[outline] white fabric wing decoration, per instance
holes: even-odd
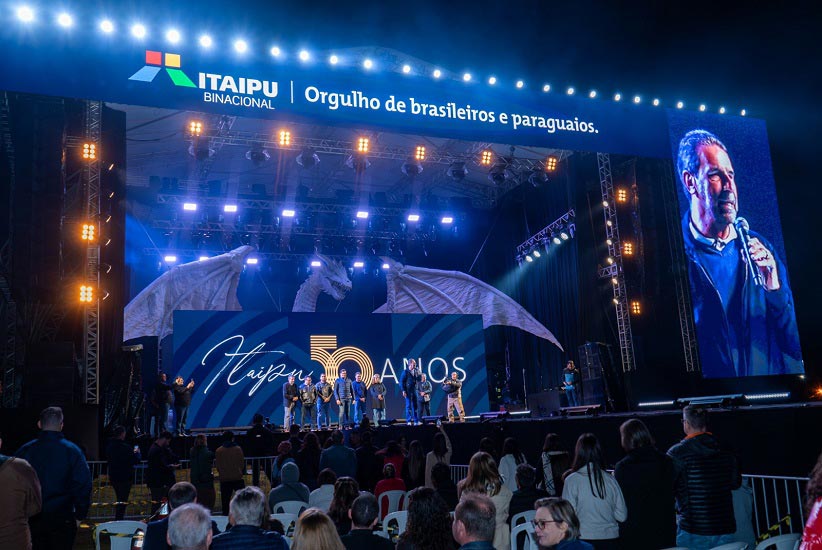
[[[145,336],[156,336],[161,339],[173,332],[172,315],[174,310],[242,310],[236,295],[239,278],[243,268],[245,258],[254,249],[250,246],[242,246],[234,250],[215,257],[176,266],[159,277],[143,290],[126,306],[124,314],[124,340]]]
[[[551,342],[564,351],[560,344],[551,332],[514,300],[499,290],[471,276],[461,272],[430,269],[404,265],[387,258],[382,260],[390,265],[387,274],[387,303],[377,309],[374,313],[480,314],[483,316],[483,329],[493,325],[505,325],[519,328]]]

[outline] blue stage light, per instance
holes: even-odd
[[[438,79],[442,76],[442,73],[440,69],[435,69],[432,73],[433,78]]]
[[[622,97],[621,93],[616,93],[614,96],[614,101],[618,101],[617,102],[621,101]]]
[[[720,106],[719,110],[717,111],[721,114],[725,114],[726,112],[726,110],[724,106]]]
[[[491,76],[490,78],[489,76],[488,83],[490,85],[495,85],[497,81],[497,78],[493,76]]]
[[[339,57],[336,55],[331,55],[329,58],[329,63],[332,65],[337,65],[339,61]]]
[[[704,104],[700,104],[699,106],[699,110],[700,112],[704,112],[706,109],[706,105]]]
[[[306,62],[310,60],[310,53],[306,50],[304,49],[299,52],[298,56],[301,61]]]
[[[361,210],[356,213],[356,218],[361,219],[366,219],[369,217],[369,213],[370,212]]]
[[[635,95],[637,96],[634,96],[633,101],[635,104],[639,104],[641,102],[641,98],[639,95]]]
[[[165,255],[163,260],[167,263],[176,263],[178,259],[176,255]]]
[[[19,7],[16,11],[16,15],[19,20],[25,23],[33,22],[35,18],[35,14],[34,10],[30,7],[25,5]]]
[[[472,77],[472,75],[471,74],[466,72],[466,73],[463,74],[462,78],[464,82],[467,82],[471,81]]]
[[[685,108],[684,107],[684,103],[682,101],[678,101],[676,104],[676,108],[679,109]]]
[[[407,217],[407,221],[412,222],[418,222],[420,218],[420,215],[418,214],[409,214]]]
[[[654,106],[659,106],[660,104],[660,100],[658,98],[654,98],[652,103],[653,103]]]
[[[441,223],[445,225],[452,224],[454,220],[452,216],[443,216],[441,220]]]
[[[575,88],[573,87],[569,87],[566,92],[568,96],[573,95],[574,95],[575,91]]]
[[[140,39],[145,38],[147,34],[147,30],[145,26],[139,23],[132,25],[131,30],[131,34],[136,38]]]
[[[596,98],[597,94],[596,90],[591,90],[589,93],[589,98],[593,99]]]
[[[353,267],[356,268],[363,268],[364,266],[364,262],[358,260],[353,263]]]
[[[409,74],[411,71],[411,66],[407,64],[406,64],[402,66],[402,72],[405,74]]]
[[[519,89],[523,88],[524,86],[524,81],[520,80],[519,79],[516,83],[516,87]]]
[[[270,50],[270,53],[273,57],[278,58],[282,56],[282,50],[277,46],[272,46]]]
[[[281,213],[282,217],[291,218],[295,217],[295,210],[291,209],[283,209]]]
[[[310,262],[310,266],[313,267],[321,267],[322,263],[318,260],[314,260]]]
[[[372,60],[367,58],[363,61],[363,67],[368,70],[372,69],[374,64]]]
[[[64,28],[69,28],[74,25],[73,19],[70,14],[66,13],[67,12],[63,12],[58,15],[57,20],[58,25]]]
[[[199,37],[198,41],[201,47],[206,48],[210,48],[213,44],[213,40],[211,36],[207,34],[203,34]]]
[[[551,88],[550,84],[544,84],[542,88],[543,92],[548,93],[546,92],[550,92]]]
[[[249,257],[248,259],[247,257],[246,264],[249,265],[257,265],[259,262],[258,258],[254,257]]]
[[[115,29],[114,25],[112,21],[108,19],[105,19],[100,22],[99,27],[101,31],[107,34],[112,33]]]
[[[742,109],[740,112],[741,117],[742,116],[746,116],[747,114],[747,113],[746,109]]]
[[[248,48],[248,44],[245,40],[241,39],[237,39],[233,44],[235,51],[242,54],[243,53],[247,52]]]
[[[176,44],[180,42],[181,38],[180,32],[176,29],[169,29],[166,33],[166,38],[168,42],[172,44]]]

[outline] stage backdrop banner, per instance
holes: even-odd
[[[434,390],[431,401],[432,414],[445,414],[446,399],[440,383],[454,371],[463,382],[463,399],[467,415],[481,414],[489,409],[482,319],[479,315],[363,314],[175,311],[174,316],[174,362],[170,379],[180,375],[187,383],[191,378],[196,382],[188,418],[189,428],[211,428],[250,425],[253,415],[259,412],[279,425],[283,420],[282,388],[291,373],[300,381],[309,373],[316,383],[324,372],[332,382],[340,369],[346,369],[350,380],[360,371],[370,386],[372,374],[380,374],[387,389],[387,418],[404,418],[404,404],[399,379],[409,359],[414,358],[431,381]],[[336,422],[338,409],[332,400],[332,419]],[[368,413],[371,417],[369,398]]]

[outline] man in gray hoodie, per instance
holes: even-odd
[[[299,482],[299,467],[294,462],[287,462],[283,467],[281,471],[281,484],[270,491],[268,499],[269,505],[269,509],[274,512],[276,504],[285,501],[296,501],[309,502],[310,491],[306,485]]]

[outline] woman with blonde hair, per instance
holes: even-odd
[[[316,508],[308,508],[300,515],[295,528],[292,546],[292,550],[345,550],[334,524],[328,515]]]
[[[507,522],[509,513],[510,502],[513,494],[503,483],[496,462],[490,454],[481,451],[474,454],[470,460],[467,477],[460,482],[457,487],[458,496],[461,500],[463,495],[470,493],[479,493],[484,494],[491,498],[496,508],[495,522],[496,526],[493,545],[496,550],[508,550],[510,546],[510,528]]]

